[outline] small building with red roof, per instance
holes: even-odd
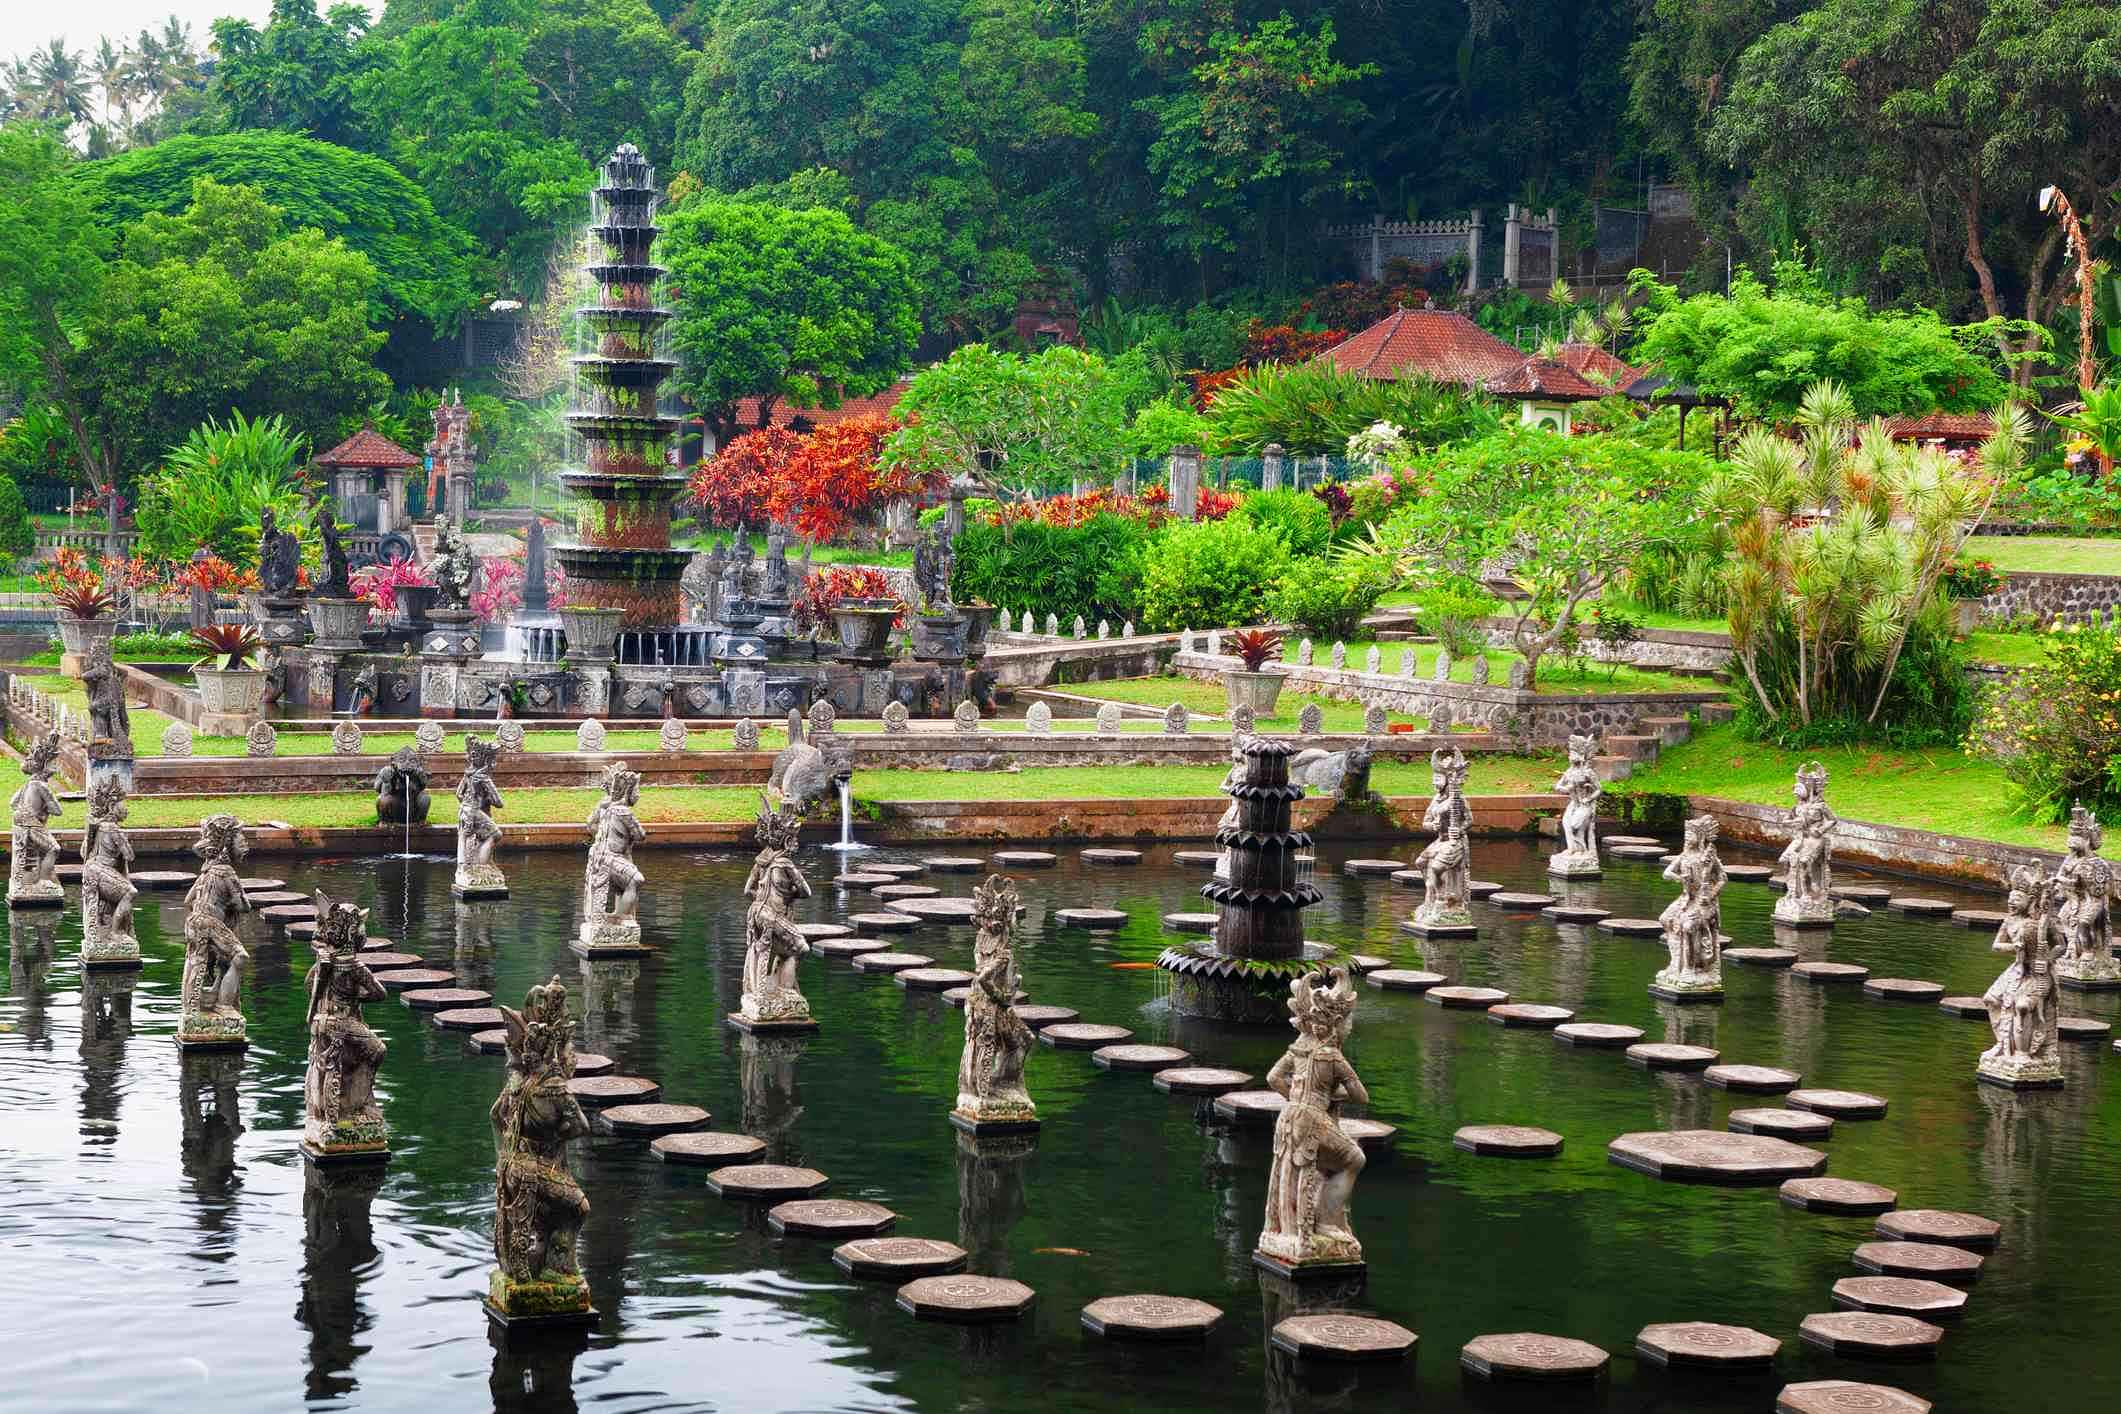
[[[410,470],[424,465],[423,459],[378,433],[372,423],[365,423],[360,430],[330,450],[314,458],[315,465],[332,475],[337,514],[358,530],[386,534],[402,528],[405,479]]]
[[[1977,448],[1994,432],[1994,418],[1989,412],[1957,413],[1932,411],[1918,417],[1902,416],[1886,420],[1889,433],[1895,441],[1940,445],[1947,450],[1963,450]]]
[[[1331,364],[1369,378],[1388,380],[1422,378],[1475,390],[1524,362],[1525,353],[1484,330],[1464,315],[1453,311],[1403,308],[1315,356],[1310,362]]]
[[[1522,422],[1563,433],[1571,431],[1573,405],[1619,395],[1642,378],[1642,374],[1602,348],[1584,342],[1563,345],[1550,355],[1535,354],[1485,384],[1485,391],[1496,397],[1519,399]]]

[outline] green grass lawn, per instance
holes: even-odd
[[[1173,676],[1052,685],[1054,690],[1092,698],[1166,709],[1173,701],[1183,703],[1191,715],[1227,716],[1228,704],[1223,685]],[[1293,731],[1302,708],[1314,702],[1321,708],[1325,732],[1356,732],[1362,730],[1364,710],[1360,704],[1330,700],[1285,690],[1278,700],[1274,716],[1259,721],[1262,728]],[[1425,719],[1402,713],[1391,713],[1390,721],[1425,724]],[[1161,731],[1159,723],[1147,721],[1142,725]]]
[[[1972,558],[1989,560],[1998,570],[2036,572],[2121,575],[2121,537],[2005,536],[1980,536],[1969,539],[1965,553]]]
[[[1602,692],[1693,691],[1715,690],[1712,680],[1620,665],[1588,664],[1580,670],[1551,653],[1542,660],[1537,691],[1559,695]],[[1418,657],[1417,678],[1431,679],[1439,647],[1432,643],[1379,642],[1371,639],[1348,641],[1346,660],[1349,669],[1363,670],[1368,649],[1374,645],[1381,649],[1383,671],[1396,676],[1401,672],[1401,654],[1410,651]],[[1509,650],[1489,647],[1490,682],[1506,684],[1510,664],[1521,656]],[[1451,676],[1455,682],[1470,683],[1474,677],[1471,657],[1453,662]],[[1330,664],[1331,643],[1314,641],[1314,666]],[[1285,640],[1284,661],[1293,664],[1298,658],[1301,634]]]
[[[2046,636],[2038,633],[1979,630],[1966,635],[1970,658],[1975,662],[2014,667],[2032,666],[2044,661]]]
[[[231,795],[208,799],[143,796],[130,800],[127,825],[138,828],[191,826],[212,813],[230,812],[247,822],[282,821],[299,828],[359,827],[377,824],[372,797],[363,792],[307,795]],[[756,816],[759,793],[753,786],[689,787],[644,790],[637,812],[644,822],[659,823],[750,820]],[[505,824],[585,822],[601,794],[590,788],[532,788],[509,790],[498,818]],[[454,825],[457,801],[447,792],[433,792],[429,824]],[[79,808],[71,807],[58,826],[79,825]]]

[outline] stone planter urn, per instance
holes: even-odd
[[[440,593],[439,587],[428,585],[408,585],[398,587],[393,593],[393,601],[403,622],[416,629],[424,629],[428,622],[428,615],[438,600]]]
[[[941,614],[918,614],[912,620],[913,656],[928,661],[947,661],[965,657],[965,620],[955,611]]]
[[[212,712],[255,716],[260,712],[266,677],[262,670],[254,668],[221,669],[201,666],[194,673],[205,710]]]
[[[98,644],[107,643],[114,637],[117,624],[114,617],[104,616],[88,619],[78,618],[61,610],[56,616],[65,653],[84,657]]]
[[[566,637],[565,659],[574,662],[608,663],[614,659],[616,639],[624,611],[618,608],[579,607],[569,606],[558,611]]]
[[[308,610],[314,642],[319,646],[341,648],[361,648],[368,623],[369,606],[365,600],[311,597]]]
[[[996,612],[993,606],[983,604],[959,605],[957,611],[965,622],[964,637],[965,657],[972,658],[984,656],[989,632]]]
[[[894,620],[900,609],[894,601],[881,599],[846,599],[834,606],[830,612],[839,644],[839,656],[852,659],[879,659],[889,656],[889,642]]]
[[[1256,718],[1267,718],[1273,716],[1280,693],[1286,681],[1287,673],[1279,671],[1252,672],[1241,669],[1228,669],[1223,674],[1228,706],[1233,713],[1241,707],[1249,707]]]

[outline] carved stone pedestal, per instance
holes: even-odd
[[[508,897],[509,889],[505,874],[496,864],[462,868],[456,872],[451,892],[459,900],[499,899]]]
[[[360,650],[364,645],[364,635],[367,629],[370,607],[366,601],[357,599],[339,599],[316,596],[309,601],[309,618],[315,646],[340,650]]]
[[[1982,1083],[2013,1090],[2058,1089],[2064,1087],[2065,1081],[2059,1061],[2051,1058],[2001,1058],[1991,1059],[1984,1057],[1977,1066],[1977,1080]]]
[[[1835,921],[1835,907],[1831,898],[1813,901],[1800,900],[1786,893],[1777,901],[1771,918],[1777,924],[1800,929],[1831,929]]]
[[[1351,1261],[1337,1260],[1290,1261],[1261,1250],[1255,1250],[1251,1260],[1256,1267],[1288,1281],[1302,1283],[1332,1281],[1360,1283],[1366,1279],[1367,1262],[1359,1258]]]
[[[639,956],[651,951],[642,941],[639,922],[633,918],[613,923],[591,918],[585,919],[571,949],[578,955],[590,959]]]
[[[1602,876],[1602,864],[1594,851],[1589,853],[1565,850],[1551,856],[1548,862],[1547,872],[1552,878],[1598,878]]]
[[[254,622],[261,640],[268,648],[282,648],[300,645],[309,638],[309,623],[306,611],[307,599],[298,595],[281,597],[260,594],[255,602]]]
[[[578,1275],[550,1281],[519,1281],[510,1279],[505,1273],[497,1269],[490,1274],[489,1289],[481,1303],[492,1325],[510,1334],[524,1330],[579,1327],[594,1324],[599,1314],[591,1303],[589,1285]]]
[[[729,1026],[746,1033],[763,1036],[812,1034],[822,1029],[820,1023],[808,1016],[773,1019],[747,1016],[740,1011],[726,1014],[726,1021]]]
[[[955,1109],[947,1116],[953,1128],[976,1139],[998,1136],[1032,1134],[1039,1130],[1040,1122],[1034,1113],[1028,1116],[1022,1115],[995,1114],[976,1116]]]
[[[180,1049],[187,1052],[247,1051],[247,1020],[240,1015],[188,1012],[181,1016],[174,1039]]]
[[[304,1157],[313,1163],[329,1166],[387,1163],[390,1156],[387,1127],[378,1123],[341,1125],[334,1128],[326,1142],[319,1144],[306,1137],[298,1146]]]
[[[1479,931],[1468,914],[1445,914],[1434,918],[1415,917],[1403,922],[1401,926],[1406,931],[1422,937],[1439,938],[1473,937]]]
[[[1663,971],[1648,987],[1649,994],[1661,1000],[1680,1004],[1699,1003],[1723,1003],[1725,994],[1719,979],[1713,981],[1670,977]]]
[[[2063,989],[2083,991],[2098,991],[2121,990],[2121,959],[2109,957],[2058,957],[2052,965],[2057,982]]]

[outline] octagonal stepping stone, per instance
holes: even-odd
[[[977,873],[984,867],[985,861],[976,857],[962,856],[931,856],[922,858],[921,865],[931,871],[941,873]]]
[[[1172,856],[1173,862],[1185,867],[1216,867],[1221,862],[1221,852],[1214,850],[1180,850],[1174,852]]]
[[[1125,866],[1138,865],[1144,857],[1141,850],[1122,847],[1094,847],[1081,849],[1078,857],[1086,863],[1110,866]]]
[[[1402,868],[1392,873],[1389,877],[1396,886],[1426,890],[1426,876],[1425,871],[1408,868]]]
[[[1779,947],[1724,948],[1722,956],[1727,960],[1743,965],[1773,968],[1782,968],[1791,966],[1798,961],[1798,954],[1795,950]]]
[[[851,871],[835,876],[832,882],[838,886],[848,888],[870,888],[894,883],[899,878],[895,874],[871,871]]]
[[[1288,1105],[1286,1098],[1272,1090],[1237,1090],[1224,1093],[1215,1098],[1212,1108],[1217,1117],[1229,1122],[1250,1126],[1272,1126],[1277,1115]]]
[[[1474,899],[1484,899],[1502,891],[1502,885],[1496,881],[1474,880],[1467,884],[1467,897]]]
[[[1040,1030],[1050,1025],[1077,1021],[1080,1015],[1078,1010],[1064,1006],[1048,1004],[1018,1004],[1012,1008],[1016,1017],[1033,1030]]]
[[[885,941],[856,936],[823,940],[812,945],[812,951],[826,956],[853,957],[868,953],[890,951],[893,945]]]
[[[745,1134],[692,1129],[663,1135],[650,1144],[650,1151],[656,1158],[670,1164],[719,1168],[752,1159],[765,1153],[765,1142]]]
[[[1893,896],[1890,888],[1880,884],[1850,883],[1830,887],[1830,895],[1835,898],[1853,901],[1869,905],[1887,903]]]
[[[1087,1304],[1081,1312],[1082,1326],[1093,1334],[1111,1339],[1161,1342],[1205,1339],[1224,1315],[1220,1308],[1196,1299],[1158,1295],[1140,1294],[1100,1298]]]
[[[1981,909],[1955,909],[1949,915],[1950,921],[1964,927],[1977,930],[1990,930],[2000,927],[2007,915],[2001,911]]]
[[[239,886],[246,894],[283,889],[286,883],[284,879],[265,877],[243,877],[238,880]]]
[[[1774,870],[1770,865],[1732,864],[1726,863],[1725,873],[1728,880],[1736,882],[1764,883],[1774,876]]]
[[[1484,1010],[1510,1001],[1510,994],[1500,989],[1474,986],[1432,986],[1423,993],[1425,1001],[1449,1009]],[[1372,979],[1383,974],[1371,974]]]
[[[502,1027],[477,1032],[467,1037],[467,1044],[473,1051],[483,1054],[504,1054],[506,1050],[507,1032]]]
[[[1880,1119],[1888,1112],[1888,1101],[1882,1097],[1862,1092],[1828,1089],[1797,1089],[1787,1094],[1783,1099],[1787,1107],[1829,1115],[1837,1119]]]
[[[1203,934],[1212,932],[1219,922],[1219,915],[1211,912],[1181,912],[1164,913],[1161,920],[1163,929],[1173,932]]]
[[[1392,1321],[1345,1313],[1321,1313],[1289,1317],[1276,1325],[1270,1335],[1270,1345],[1295,1358],[1345,1362],[1379,1362],[1403,1359],[1419,1340],[1415,1333]]]
[[[1852,1254],[1853,1263],[1865,1271],[1881,1275],[1922,1278],[1957,1285],[1967,1285],[1977,1280],[1985,1260],[1981,1255],[1962,1248],[1929,1242],[1885,1240],[1860,1244]]]
[[[1881,1276],[1844,1277],[1835,1283],[1830,1293],[1837,1306],[1848,1309],[1906,1316],[1932,1322],[1955,1319],[1961,1314],[1969,1298],[1965,1291],[1927,1279]]]
[[[970,898],[909,898],[896,900],[892,905],[894,910],[922,921],[951,923],[972,921],[976,913],[976,905]]]
[[[893,979],[896,984],[909,990],[924,991],[941,991],[947,988],[969,986],[973,979],[972,974],[960,969],[940,967],[920,967],[896,971]]]
[[[2077,1016],[2066,1016],[2057,1018],[2058,1039],[2065,1041],[2095,1042],[2104,1038],[2111,1033],[2112,1027],[2110,1023],[2092,1018]]]
[[[738,1201],[781,1201],[815,1196],[829,1186],[829,1178],[819,1171],[804,1167],[764,1163],[727,1166],[713,1170],[705,1177],[709,1188],[723,1198]]]
[[[1063,925],[1094,931],[1111,931],[1124,927],[1130,915],[1121,910],[1090,907],[1056,909],[1053,915],[1056,921]]]
[[[1659,1366],[1707,1372],[1748,1373],[1770,1368],[1782,1342],[1752,1328],[1704,1322],[1655,1323],[1644,1327],[1635,1338],[1637,1356]]]
[[[1704,1130],[1638,1132],[1619,1136],[1608,1144],[1609,1161],[1670,1181],[1733,1185],[1779,1184],[1791,1178],[1814,1176],[1826,1169],[1827,1155],[1771,1136]]]
[[[1872,1215],[1891,1211],[1897,1200],[1896,1191],[1879,1185],[1847,1179],[1822,1176],[1789,1180],[1780,1187],[1780,1199],[1785,1204],[1810,1212],[1842,1216]]]
[[[697,1129],[709,1122],[711,1115],[704,1109],[694,1105],[663,1103],[635,1103],[608,1107],[598,1112],[597,1121],[609,1133],[627,1137],[652,1138]]]
[[[299,921],[284,924],[283,931],[290,940],[314,940],[318,929],[315,919]]]
[[[578,1052],[575,1057],[574,1076],[580,1078],[605,1076],[613,1074],[616,1070],[616,1062],[611,1058],[597,1053]]]
[[[1720,1058],[1720,1052],[1711,1048],[1674,1043],[1645,1043],[1628,1046],[1625,1055],[1630,1063],[1652,1070],[1704,1070]]]
[[[881,1205],[860,1200],[838,1199],[798,1199],[779,1204],[767,1212],[768,1226],[778,1235],[842,1239],[879,1235],[896,1224],[898,1214]]]
[[[1663,860],[1669,853],[1663,845],[1618,845],[1610,848],[1609,853],[1620,858],[1642,860]]]
[[[904,861],[879,861],[877,862],[864,862],[861,866],[864,872],[886,874],[901,878],[916,876],[927,872],[927,868],[922,864]]]
[[[1342,864],[1342,873],[1357,877],[1388,877],[1407,868],[1404,861],[1389,859],[1351,859]]]
[[[877,898],[895,902],[906,900],[934,898],[942,895],[942,889],[932,885],[893,881],[873,886],[869,891]]]
[[[1790,1384],[1777,1393],[1776,1414],[1929,1414],[1933,1407],[1931,1402],[1890,1386],[1838,1380],[1824,1380]]]
[[[1563,923],[1586,924],[1594,923],[1610,915],[1610,910],[1593,905],[1569,903],[1556,903],[1542,909],[1543,915]]]
[[[794,930],[810,942],[845,937],[853,934],[855,929],[845,924],[829,923],[799,923],[794,925]]]
[[[1816,984],[1837,984],[1860,983],[1869,977],[1869,969],[1859,965],[1822,961],[1805,961],[1794,964],[1791,969],[1792,974]]]
[[[1603,835],[1598,842],[1607,847],[1618,846],[1657,846],[1663,848],[1661,841],[1654,837],[1628,834]]]
[[[844,1273],[858,1279],[902,1282],[920,1277],[944,1275],[961,1271],[968,1262],[968,1253],[956,1244],[938,1239],[903,1237],[882,1237],[846,1242],[834,1250],[831,1261]]]
[[[1599,930],[1620,936],[1643,937],[1662,937],[1663,929],[1661,922],[1655,919],[1609,916],[1598,921],[1595,925]]]
[[[660,1085],[651,1079],[608,1074],[588,1076],[578,1074],[567,1082],[569,1091],[584,1108],[599,1108],[623,1104],[652,1104],[660,1097]]]
[[[1715,1064],[1704,1070],[1704,1079],[1711,1085],[1728,1090],[1751,1093],[1782,1093],[1795,1088],[1802,1081],[1799,1073],[1776,1067],[1738,1064]]]
[[[1076,1022],[1055,1022],[1040,1028],[1037,1033],[1042,1043],[1061,1049],[1093,1050],[1130,1041],[1135,1033],[1131,1029],[1112,1025]]]
[[[175,891],[188,889],[196,880],[196,872],[179,870],[142,870],[131,872],[128,877],[136,888],[145,891]]]
[[[1879,1000],[1932,1003],[1941,999],[1945,994],[1944,985],[1926,980],[1898,978],[1870,978],[1863,983],[1863,991],[1866,996]]]
[[[1541,910],[1556,902],[1555,896],[1533,892],[1508,891],[1504,890],[1490,895],[1487,900],[1491,905],[1513,910]]]
[[[1937,1004],[1939,1009],[1949,1014],[1963,1018],[1986,1021],[1988,1017],[1986,1002],[1980,996],[1945,996]]]
[[[1606,1370],[1610,1358],[1606,1351],[1592,1344],[1571,1338],[1532,1333],[1510,1333],[1478,1336],[1461,1348],[1460,1365],[1469,1373],[1492,1380],[1558,1381],[1595,1379]]]
[[[397,970],[420,967],[424,959],[416,955],[391,951],[359,952],[358,960],[373,971]]]
[[[1029,1309],[1036,1297],[1032,1287],[1007,1278],[961,1274],[918,1278],[901,1287],[895,1299],[899,1308],[920,1319],[969,1324],[987,1324],[1018,1319]]]
[[[1031,850],[1007,850],[996,852],[989,857],[994,865],[1004,868],[1050,868],[1057,864],[1058,856],[1052,852]]]
[[[476,1006],[438,1010],[432,1014],[433,1023],[441,1030],[475,1032],[503,1026],[504,1018],[498,1007]]]
[[[1347,1117],[1339,1120],[1337,1124],[1342,1133],[1367,1152],[1372,1152],[1389,1146],[1399,1131],[1398,1126],[1367,1118]]]
[[[856,971],[889,973],[931,966],[936,959],[917,953],[887,952],[867,952],[854,956],[852,964]]]
[[[255,909],[257,916],[267,921],[282,924],[316,920],[317,911],[313,903],[297,904],[278,904]]]
[[[393,950],[396,946],[391,939],[371,935],[363,938],[359,949],[364,963],[368,962],[369,954],[375,952]]]
[[[418,988],[443,987],[455,980],[455,973],[446,969],[423,968],[405,968],[379,971],[373,973],[375,980],[387,989],[399,991]]]
[[[1549,1130],[1531,1126],[1505,1125],[1470,1125],[1459,1128],[1453,1135],[1453,1147],[1478,1156],[1532,1157],[1550,1157],[1561,1152],[1564,1136]]]
[[[1490,1022],[1507,1027],[1543,1029],[1555,1027],[1572,1019],[1575,1013],[1567,1008],[1543,1004],[1507,1003],[1489,1007],[1486,1014]]]
[[[1735,1133],[1767,1135],[1795,1141],[1812,1141],[1825,1140],[1831,1136],[1835,1122],[1828,1116],[1793,1110],[1768,1108],[1733,1109],[1726,1117],[1727,1128]]]
[[[1153,1072],[1184,1065],[1192,1059],[1190,1053],[1175,1047],[1146,1044],[1118,1044],[1101,1047],[1093,1051],[1092,1062],[1100,1068],[1120,1071]]]
[[[903,932],[916,928],[921,921],[909,914],[898,912],[875,912],[871,911],[848,914],[848,923],[854,926],[848,929],[851,934],[856,928],[863,932]]]
[[[433,1011],[488,1007],[493,999],[492,993],[481,989],[453,987],[407,989],[400,994],[400,1001],[414,1010]]]
[[[1391,965],[1389,959],[1374,955],[1358,954],[1351,954],[1347,960],[1348,969],[1357,976],[1363,976],[1373,972],[1388,969]]]
[[[1799,1327],[1804,1342],[1835,1355],[1884,1360],[1913,1360],[1934,1359],[1943,1334],[1942,1328],[1908,1316],[1855,1311],[1839,1311],[1806,1316]]]
[[[1976,1214],[1944,1210],[1910,1209],[1887,1213],[1879,1218],[1875,1228],[1881,1236],[1893,1240],[1930,1243],[1974,1249],[1993,1249],[2000,1240],[2001,1224]]]
[[[1954,910],[1950,902],[1926,897],[1895,895],[1888,898],[1888,907],[1912,917],[1936,918],[1949,916]]]
[[[1367,984],[1380,989],[1424,992],[1443,984],[1448,980],[1441,974],[1411,969],[1385,968],[1369,972],[1363,977]]]
[[[1217,1096],[1241,1089],[1253,1083],[1253,1077],[1245,1072],[1226,1068],[1202,1066],[1183,1066],[1159,1070],[1151,1083],[1159,1090],[1174,1094]]]
[[[310,895],[283,889],[274,889],[255,892],[245,891],[247,900],[255,908],[284,904],[307,905],[314,911],[314,900]]]
[[[1632,1045],[1641,1040],[1644,1034],[1640,1028],[1619,1024],[1588,1022],[1569,1022],[1556,1027],[1553,1034],[1557,1041],[1574,1046],[1589,1048],[1619,1048]]]

